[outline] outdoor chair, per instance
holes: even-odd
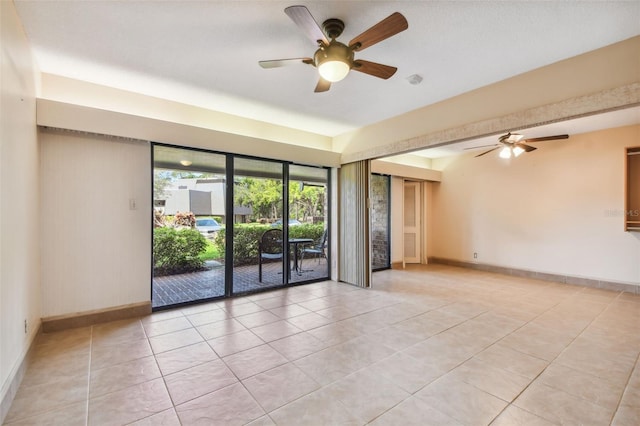
[[[283,252],[282,248],[283,242],[283,235],[281,229],[272,229],[265,231],[261,237],[259,244],[259,282],[262,282],[262,263],[276,260],[283,259]]]
[[[327,239],[328,233],[326,228],[323,233],[321,238],[318,240],[311,246],[303,249],[301,253],[301,258],[300,262],[301,266],[301,270],[304,272],[302,267],[304,259],[309,256],[316,258],[319,263],[319,259],[324,258],[326,259],[326,251]]]

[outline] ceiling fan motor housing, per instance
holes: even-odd
[[[323,62],[330,61],[341,61],[346,63],[353,68],[354,54],[353,50],[344,44],[334,40],[332,40],[329,45],[320,47],[314,54],[314,66],[319,67]]]

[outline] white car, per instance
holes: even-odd
[[[212,239],[216,236],[217,233],[222,227],[215,219],[211,218],[201,218],[196,220],[196,228],[204,237]]]

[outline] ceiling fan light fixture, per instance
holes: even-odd
[[[519,146],[515,146],[513,149],[513,153],[514,157],[518,157],[520,155],[526,150]]]
[[[180,160],[180,164],[186,167],[190,166],[192,165],[192,161],[188,160]]]
[[[511,157],[512,155],[511,148],[506,146],[502,148],[499,154],[500,157],[506,159],[512,158]]]
[[[319,65],[318,68],[319,73],[322,78],[330,82],[337,82],[343,80],[347,76],[349,72],[351,67],[345,62],[341,60],[326,60]]]
[[[346,77],[353,65],[353,51],[345,45],[332,39],[331,44],[322,46],[316,52],[314,56],[314,61],[320,75],[323,79],[329,82],[336,82],[340,81]]]

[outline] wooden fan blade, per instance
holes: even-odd
[[[500,148],[500,146],[498,146],[496,147],[491,149],[475,156],[476,158],[484,155],[496,150]]]
[[[566,139],[570,138],[568,134],[562,134],[564,135],[559,135],[543,137],[535,138],[524,139],[523,142],[528,142],[526,143],[534,142],[538,142],[552,140]]]
[[[408,23],[405,17],[398,12],[396,12],[389,16],[365,31],[350,41],[349,47],[353,47],[353,50],[360,51],[401,32],[408,28]]]
[[[314,91],[316,93],[324,92],[329,90],[331,86],[331,82],[327,81],[322,78],[320,78],[318,82]]]
[[[259,61],[259,65],[263,68],[267,69],[301,64],[312,64],[314,59],[308,58],[292,58],[290,59],[285,59],[271,60]]]
[[[463,149],[463,150],[467,150],[483,148],[488,147],[493,147],[498,146],[495,144],[492,144],[488,145],[478,146],[472,147],[468,147]]]
[[[316,45],[321,41],[328,45],[329,43],[322,29],[317,23],[309,11],[305,6],[296,5],[285,8],[285,12],[312,42]]]
[[[515,147],[519,147],[525,150],[525,152],[530,152],[537,149],[538,148],[532,147],[534,146],[527,145],[523,143],[515,143],[514,145]]]
[[[363,60],[356,60],[352,69],[360,72],[384,79],[387,79],[394,75],[398,68],[390,66],[372,62]]]

